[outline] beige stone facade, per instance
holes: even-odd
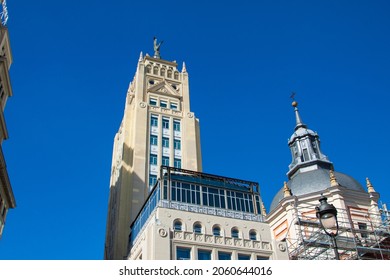
[[[194,213],[173,209],[158,207],[150,217],[142,232],[140,233],[133,246],[128,257],[131,260],[141,259],[148,260],[171,260],[180,259],[178,252],[187,250],[189,254],[189,259],[194,260],[201,259],[200,254],[209,255],[211,260],[218,260],[221,252],[225,255],[230,255],[232,260],[245,259],[257,260],[266,259],[287,259],[288,257],[285,242],[276,241],[272,238],[269,225],[262,222],[251,221],[204,214]],[[221,229],[220,236],[216,236],[213,232],[213,228],[217,226]],[[175,229],[175,222],[181,222],[182,229]],[[233,234],[238,234],[238,236],[232,236],[233,229],[237,231]],[[196,231],[196,227],[200,227],[200,231]]]
[[[265,223],[258,183],[203,173],[169,167],[162,167],[160,178],[131,227],[130,242],[128,259],[133,260],[141,259],[146,260],[179,260],[183,259],[200,260],[245,260],[284,259],[288,258],[286,243],[282,240],[276,242],[271,233],[269,224]]]
[[[12,91],[9,73],[9,69],[12,63],[12,57],[9,40],[8,29],[4,26],[0,24],[0,236],[1,238],[6,220],[8,209],[16,207],[15,199],[6,167],[6,163],[1,146],[4,140],[8,138],[8,134],[4,114],[4,110],[8,97],[12,96]]]
[[[199,121],[190,109],[189,90],[189,77],[184,64],[180,72],[177,67],[177,63],[164,60],[147,55],[143,57],[141,53],[134,78],[128,89],[123,119],[114,140],[111,175],[109,205],[107,221],[105,252],[105,259],[125,259],[127,254],[129,227],[136,217],[147,197],[150,190],[158,180],[160,165],[167,165],[201,172],[202,168]]]

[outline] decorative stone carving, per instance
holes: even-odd
[[[147,106],[145,102],[140,102],[139,104],[141,108],[146,108],[146,106]]]
[[[281,244],[278,244],[278,247],[280,251],[285,252],[286,251],[286,247],[283,243],[279,243]]]
[[[194,116],[195,115],[191,112],[188,112],[187,114],[188,118],[193,118]]]
[[[165,238],[167,235],[167,231],[165,229],[161,228],[158,230],[158,232],[160,236]]]

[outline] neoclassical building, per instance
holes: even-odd
[[[263,204],[260,196],[258,183],[169,167],[162,166],[161,171],[161,176],[137,218],[131,226],[130,242],[128,260],[142,259],[151,260],[264,260],[271,259],[275,260],[288,258],[286,243],[282,241],[276,241],[271,234],[270,227],[265,221]]]
[[[390,259],[390,239],[389,214],[386,208],[380,209],[378,205],[379,194],[375,191],[368,177],[366,181],[366,189],[359,182],[349,175],[335,170],[333,164],[321,150],[319,137],[317,133],[310,129],[303,123],[298,110],[298,104],[294,100],[293,104],[296,120],[296,125],[293,133],[288,142],[291,152],[292,160],[287,173],[288,180],[274,197],[270,208],[270,212],[267,216],[267,221],[271,227],[273,237],[277,240],[286,240],[290,259],[331,259],[336,256],[330,238],[322,229],[316,216],[316,208],[319,204],[319,199],[323,196],[327,198],[328,202],[334,205],[338,212],[337,216],[339,225],[339,231],[336,238],[340,259]]]
[[[6,20],[4,17],[6,14],[6,8],[5,3],[1,0],[2,8],[2,14],[0,26],[0,238],[1,238],[6,220],[7,213],[10,208],[16,208],[16,203],[7,170],[6,163],[2,149],[3,140],[9,139],[4,115],[4,111],[8,98],[12,96],[12,90],[9,72],[10,67],[12,63],[12,56],[8,31],[7,27],[5,26]]]

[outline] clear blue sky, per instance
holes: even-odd
[[[287,140],[296,124],[289,94],[295,90],[303,122],[320,134],[323,152],[333,161],[336,170],[353,176],[364,185],[367,175],[384,202],[390,203],[390,194],[387,175],[390,155],[389,97],[390,91],[390,6],[388,1],[195,1],[91,1],[8,0],[9,19],[8,24],[14,61],[10,72],[14,96],[8,100],[5,115],[10,138],[2,144],[18,208],[10,210],[0,245],[0,259],[103,259],[103,253],[113,138],[122,119],[127,88],[134,75],[140,52],[153,54],[153,35],[162,40],[161,55],[165,60],[177,60],[180,66],[185,60],[190,79],[191,109],[200,120],[204,172],[260,182],[262,195],[268,210],[273,196],[283,185],[291,158]]]

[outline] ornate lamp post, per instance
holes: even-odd
[[[336,241],[336,237],[338,233],[339,227],[337,217],[337,211],[335,207],[331,204],[327,204],[327,198],[322,195],[321,196],[320,200],[319,198],[320,205],[315,208],[316,210],[316,215],[320,222],[321,226],[324,230],[327,235],[330,236],[332,241],[334,250],[335,257],[338,261],[340,259],[338,251],[338,249]],[[334,228],[336,228],[336,232],[332,232]]]

